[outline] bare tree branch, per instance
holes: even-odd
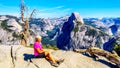
[[[29,20],[31,19],[34,14],[36,10],[35,8],[30,15]]]
[[[28,39],[30,35],[29,26],[29,21],[32,17],[34,14],[36,10],[36,9],[33,10],[29,17],[27,16],[29,15],[28,12],[28,8],[25,6],[24,1],[25,0],[21,0],[20,8],[22,21],[26,24],[23,26],[23,32],[20,34],[22,35],[21,44],[22,45],[26,46],[27,44]],[[26,10],[26,18],[24,17],[25,13]]]
[[[92,48],[81,50],[83,49],[76,49],[75,52],[80,53],[88,52],[91,56],[97,55],[102,56],[106,58],[113,63],[115,63],[117,67],[119,67],[120,68],[120,58],[115,52],[114,54],[99,48],[95,47],[90,47]]]
[[[24,0],[21,0],[20,8],[22,21],[24,22],[24,17],[25,7]]]

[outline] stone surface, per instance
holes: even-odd
[[[83,19],[79,14],[78,12],[73,12],[75,13],[71,13],[73,14],[69,17],[68,22],[72,22],[75,21],[79,22],[84,23],[83,20]]]
[[[20,45],[16,45],[10,46],[0,45],[0,68],[54,68],[56,67],[51,66],[51,64],[44,58],[33,58],[33,49],[31,48],[24,47]],[[45,49],[51,52],[53,56],[57,58],[62,58],[66,60],[56,68],[107,68],[113,67],[115,66],[104,58],[103,57],[99,58],[102,60],[100,61],[95,61],[91,58],[78,53],[77,53],[70,51],[64,51],[60,50],[54,51],[55,50]]]
[[[10,29],[17,32],[21,32],[22,30],[22,26],[18,24],[18,21],[17,23],[15,19],[10,19],[7,21],[7,25],[9,28]]]
[[[6,16],[1,16],[0,19],[2,21],[8,19]]]
[[[66,27],[64,31],[70,31],[74,24],[75,27],[78,24],[75,22],[81,22],[83,24],[87,24],[89,26],[95,27],[95,29],[98,29],[108,34],[109,35],[111,35],[120,36],[120,24],[119,26],[120,19],[119,17],[113,18],[84,18],[84,19],[78,14],[80,13],[75,12],[70,16],[66,16],[58,18],[51,18],[53,19],[47,18],[48,19],[42,18],[34,18],[30,20],[30,30],[32,37],[31,35],[30,41],[34,39],[34,35],[42,35],[40,36],[45,37],[44,40],[45,41],[50,41],[48,40],[55,42],[59,34],[63,33],[62,31],[64,22],[67,22],[69,17],[69,22],[72,22],[70,23],[66,23]],[[19,26],[17,28],[17,24],[21,26],[24,25],[24,21],[23,23],[20,18],[14,16],[8,15],[0,15],[0,42],[2,39],[2,43],[1,41],[0,44],[9,45],[14,45],[12,44],[16,45],[21,43],[20,42],[19,38],[13,37],[12,35],[14,32],[18,34],[18,32],[21,30],[17,30]],[[86,29],[84,30],[86,31],[84,31],[80,34],[78,33],[80,32],[74,33],[76,32],[71,32],[70,34],[70,32],[66,35],[72,34],[70,35],[75,36],[75,34],[79,34],[79,36],[84,36],[84,37],[80,38],[80,39],[84,39],[85,38],[86,41],[88,38],[93,39],[95,39],[95,37],[92,38],[92,36],[88,37],[89,36],[85,36],[83,35],[86,33],[87,27],[81,27]],[[2,22],[7,22],[5,23],[11,22],[7,28],[8,29],[13,30],[15,30],[11,32],[7,32],[10,31],[2,28],[4,27],[1,27],[1,23],[4,23]],[[102,36],[101,40],[103,40],[102,42],[106,42],[108,40],[105,40],[106,38],[104,39]],[[86,45],[89,43],[86,43],[87,41],[85,42],[82,42],[82,44]],[[80,41],[77,41],[77,43],[74,44],[80,43],[79,42]],[[91,44],[93,44],[97,42],[93,41],[95,42]],[[34,42],[29,42],[30,44]],[[51,45],[50,43],[46,43],[46,44],[50,44]],[[69,30],[70,25],[71,27]],[[99,40],[101,38],[97,39]],[[6,25],[8,24],[3,24]],[[120,41],[118,41],[119,42],[120,44]],[[73,21],[73,25],[72,23]],[[69,38],[68,36],[67,38]],[[74,38],[73,40],[75,40]],[[79,39],[77,39],[75,39],[77,40]],[[82,41],[84,40],[80,40]],[[55,43],[54,45],[56,45]],[[100,45],[102,45],[101,43]],[[66,44],[65,46],[67,46]],[[16,26],[13,26],[14,25]],[[69,29],[66,29],[67,28]],[[89,42],[89,39],[88,41]],[[89,44],[90,46],[90,43]]]

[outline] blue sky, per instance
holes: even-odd
[[[35,17],[41,17],[48,18],[59,17],[67,15],[69,15],[73,12],[79,12],[82,17],[120,17],[120,0],[24,0],[26,5],[27,5],[30,13],[32,10],[33,9],[37,9]],[[19,5],[20,7],[20,0],[0,0],[0,15],[11,15],[20,16]]]

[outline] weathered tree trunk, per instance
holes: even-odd
[[[114,54],[99,48],[95,47],[90,47],[92,48],[81,50],[83,49],[76,49],[75,52],[80,53],[88,52],[91,56],[97,55],[102,56],[106,58],[113,63],[115,63],[117,67],[119,67],[120,68],[120,58],[116,53]]]
[[[21,0],[20,8],[22,21],[24,22],[24,17],[25,7],[24,0]]]
[[[33,13],[34,15],[35,9],[34,9],[30,15],[30,17],[28,18],[24,18],[24,13],[25,15],[24,11],[25,13],[25,7],[24,2],[25,1],[21,0],[21,17],[22,21],[26,24],[23,26],[23,32],[19,33],[22,35],[21,41],[21,45],[27,46],[27,39],[28,39],[30,35],[29,28],[29,21],[32,17]],[[26,15],[26,17],[27,17],[27,16]]]

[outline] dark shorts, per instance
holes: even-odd
[[[40,53],[39,55],[34,58],[45,58],[45,53]]]

